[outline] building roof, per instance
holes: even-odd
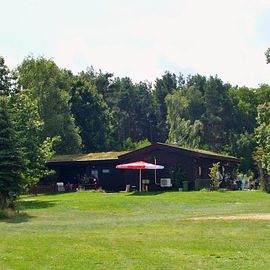
[[[235,157],[229,155],[221,154],[215,152],[198,149],[194,149],[185,147],[182,147],[176,144],[175,144],[158,143],[160,142],[153,144],[137,150],[126,153],[119,157],[124,158],[139,152],[150,149],[155,149],[153,148],[165,150],[171,151],[170,150],[174,151],[174,152],[179,150],[180,151],[193,156],[205,158],[219,159],[231,161],[236,162],[240,162],[240,160]]]
[[[215,152],[198,149],[194,149],[183,147],[174,144],[157,143],[150,145],[140,149],[132,151],[106,152],[94,153],[83,154],[63,155],[56,155],[46,163],[57,163],[76,162],[99,161],[103,161],[116,160],[131,156],[137,153],[143,153],[152,149],[161,149],[171,151],[179,151],[184,152],[189,155],[198,157],[207,158],[226,160],[236,162],[241,162],[237,158],[232,156],[216,153]]]
[[[107,160],[111,160],[118,159],[118,156],[125,154],[126,154],[130,151],[122,151],[118,152],[107,152],[91,153],[83,154],[63,155],[58,155],[54,156],[51,160],[48,161],[48,163],[69,162],[75,162],[90,161]]]
[[[236,157],[228,155],[218,153],[206,150],[199,149],[195,149],[183,147],[178,146],[178,145],[173,144],[157,143],[161,145],[166,145],[171,147],[175,147],[175,148],[184,150],[207,156],[208,156],[214,157],[213,156],[220,158],[228,158],[238,160]]]

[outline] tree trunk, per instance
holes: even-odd
[[[3,194],[0,193],[0,209],[2,209],[2,210],[6,208],[7,208],[7,197]]]
[[[260,187],[262,191],[269,191],[267,190],[268,186],[267,188],[268,182],[267,175],[265,173],[260,163],[258,161],[257,164],[259,172],[260,182]]]

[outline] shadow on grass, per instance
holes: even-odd
[[[35,217],[24,212],[23,211],[31,209],[41,209],[46,208],[53,207],[56,205],[56,201],[46,201],[32,200],[30,201],[21,201],[18,203],[18,207],[20,210],[20,212],[14,211],[9,209],[1,211],[0,214],[0,222],[13,223],[15,224],[20,223],[28,222],[31,219]]]
[[[19,203],[20,207],[24,210],[31,209],[39,209],[53,207],[56,205],[56,201],[44,201],[34,200],[31,200],[27,201],[22,201]]]
[[[130,194],[127,195],[130,196],[152,196],[159,195],[165,192],[166,191],[162,191],[148,192],[136,192],[138,191],[134,192]]]
[[[12,213],[12,215],[8,217],[4,217],[0,218],[0,222],[2,222],[14,224],[24,223],[29,221],[31,219],[35,217],[33,216],[31,216],[26,213],[20,213],[14,212],[16,213]]]

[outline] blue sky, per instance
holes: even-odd
[[[270,46],[270,0],[229,0],[225,1],[211,0],[143,0],[132,1],[116,0],[112,1],[106,0],[49,0],[45,1],[37,0],[0,0],[1,11],[0,26],[0,55],[4,56],[9,67],[16,67],[26,55],[43,56],[54,59],[59,66],[71,69],[75,74],[91,65],[97,69],[112,72],[117,76],[129,76],[135,81],[145,80],[153,81],[167,70],[177,73],[211,75],[217,74],[223,81],[241,86],[245,85],[255,87],[262,83],[270,83],[270,66],[265,63],[264,51]]]

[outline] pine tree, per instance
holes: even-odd
[[[21,192],[24,184],[24,180],[22,176],[24,167],[23,162],[21,150],[17,146],[17,137],[11,121],[8,109],[7,102],[6,98],[0,96],[0,209],[3,209],[7,207],[10,207],[14,200]]]
[[[0,54],[0,96],[8,96],[14,93],[17,93],[19,90],[17,83],[16,77],[15,73],[10,71],[10,70],[5,64],[5,60]]]

